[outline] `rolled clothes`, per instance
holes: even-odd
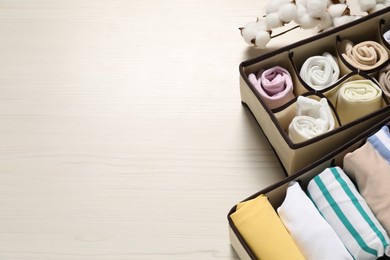
[[[316,260],[353,259],[335,232],[326,220],[321,215],[312,202],[301,188],[297,182],[292,181],[287,189],[286,196],[282,204],[277,210],[280,218],[300,250],[306,259]]]
[[[390,44],[390,30],[386,31],[383,35],[383,39],[384,38],[386,42]]]
[[[385,94],[386,96],[390,98],[390,65],[388,65],[379,72],[379,82],[380,86]]]
[[[290,124],[288,128],[288,134],[291,140],[295,143],[305,141],[334,129],[335,125],[335,121],[330,107],[326,99],[323,98],[319,101],[303,96],[299,96],[297,99],[297,113]]]
[[[327,52],[326,52],[321,56],[313,56],[307,59],[302,66],[300,72],[301,77],[312,89],[317,90],[322,90],[328,87],[337,81],[339,77],[340,71],[338,64],[334,56]]]
[[[293,85],[290,73],[285,69],[279,66],[275,66],[266,70],[260,70],[256,75],[252,73],[248,75],[248,79],[258,92],[268,107],[272,109],[279,107],[285,104],[296,97],[293,92]]]
[[[347,82],[341,85],[337,93],[337,98],[336,107],[340,120],[342,124],[346,124],[355,120],[372,112],[376,111],[380,109],[382,105],[382,91],[375,83],[370,80],[356,80],[354,81]]]
[[[230,215],[231,218],[236,227],[246,242],[258,259],[305,259],[286,229],[283,225],[275,210],[269,202],[267,197],[264,195],[260,195],[254,199],[244,202],[238,204],[235,212]]]
[[[363,197],[359,194],[356,188],[352,182],[339,166],[326,169],[309,182],[307,190],[308,194],[322,215],[332,227],[351,255],[356,259],[375,259],[389,253],[389,237],[384,229],[370,209]]]
[[[365,41],[354,45],[351,41],[347,40],[343,40],[341,43],[340,48],[342,55],[347,62],[354,67],[361,70],[371,70],[385,63],[388,59],[388,53],[384,47],[378,43],[374,41]]]
[[[360,193],[366,201],[368,205],[384,228],[389,235],[390,233],[390,169],[390,163],[384,158],[370,141],[367,141],[364,145],[352,152],[346,154],[343,160],[344,171],[357,186]],[[380,142],[384,139],[382,135],[386,135],[385,139],[388,146],[390,146],[390,136],[388,127],[384,126],[381,130],[369,138],[375,143]],[[390,156],[390,150],[387,150],[387,155]],[[379,149],[382,150],[381,146]]]

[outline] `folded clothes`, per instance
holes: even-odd
[[[368,138],[367,141],[373,145],[374,147],[386,161],[390,164],[390,136],[389,127],[387,126],[383,126],[378,132]]]
[[[390,163],[381,155],[373,144],[369,141],[364,144],[364,145],[352,152],[345,155],[343,162],[345,172],[356,184],[359,191],[373,212],[388,234],[390,234],[390,170]],[[381,140],[385,141],[389,147],[390,147],[389,129],[386,125],[378,132],[369,138],[376,144]],[[384,140],[383,135],[387,135],[387,141]],[[386,150],[389,157],[390,155],[390,150]],[[377,145],[382,150],[382,144]],[[382,133],[383,130],[386,133]]]
[[[258,259],[305,259],[286,229],[283,225],[275,210],[269,202],[267,197],[264,195],[260,195],[254,199],[244,202],[238,204],[235,212],[230,215],[231,218],[236,227],[244,239]]]
[[[386,96],[390,98],[390,65],[388,65],[379,72],[379,83],[382,89]]]
[[[330,107],[326,99],[324,97],[319,101],[303,96],[299,96],[297,99],[297,113],[290,124],[288,130],[288,134],[291,140],[295,143],[301,142],[317,136],[334,129],[335,125],[335,121]]]
[[[374,83],[370,80],[356,80],[354,81],[346,82],[339,87],[337,94],[337,98],[336,109],[338,113],[340,120],[342,124],[346,124],[356,119],[375,111],[380,109],[382,104],[382,90]]]
[[[386,42],[390,44],[390,30],[389,30],[387,31],[383,34],[383,36]]]
[[[340,48],[342,55],[347,62],[354,67],[361,70],[370,70],[375,68],[385,63],[388,59],[388,53],[384,47],[378,43],[374,41],[365,41],[354,45],[351,41],[347,40],[343,40],[341,43]]]
[[[307,59],[302,66],[300,72],[301,77],[309,86],[315,90],[322,90],[329,86],[338,80],[340,72],[340,70],[336,60],[334,56],[327,52],[326,52],[321,56],[313,56]]]
[[[258,92],[266,104],[270,109],[273,109],[283,105],[292,100],[295,96],[293,92],[293,85],[290,73],[285,69],[279,66],[276,66],[266,70],[260,70],[256,75],[252,73],[248,75],[248,79]]]
[[[308,194],[322,215],[333,228],[351,255],[356,259],[375,259],[389,253],[389,238],[386,232],[374,215],[363,198],[358,192],[352,182],[339,166],[326,169],[309,182],[307,190]]]
[[[301,188],[297,182],[291,182],[287,189],[286,196],[282,204],[277,210],[280,218],[300,250],[306,259],[315,260],[353,259],[346,249],[341,241],[335,232],[329,224],[321,215],[312,202]]]

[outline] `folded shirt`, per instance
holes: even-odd
[[[322,215],[333,228],[351,255],[356,259],[375,259],[389,253],[389,238],[386,232],[368,206],[366,202],[356,189],[354,185],[341,168],[337,167],[328,168],[314,178],[309,182],[307,190],[308,194]]]
[[[384,228],[389,235],[390,231],[390,163],[386,161],[371,142],[367,141],[364,145],[352,152],[346,154],[343,160],[344,171],[356,184],[360,193],[366,201],[368,205]],[[376,142],[380,139],[381,131],[387,131],[387,135],[389,135],[389,130],[387,126],[384,126],[379,132],[370,137]],[[390,145],[390,139],[388,139],[387,145]]]
[[[304,96],[299,96],[297,99],[297,113],[290,124],[288,130],[288,134],[291,140],[295,143],[302,142],[327,132],[334,129],[335,125],[335,121],[330,106],[325,98],[320,99],[320,101],[315,100]]]
[[[313,56],[307,59],[302,66],[300,72],[301,77],[312,89],[317,90],[322,90],[328,87],[337,81],[339,77],[340,71],[339,67],[336,60],[334,56],[327,52],[326,52],[321,56]]]
[[[374,83],[370,80],[356,80],[354,81],[346,82],[340,86],[337,95],[336,109],[338,113],[340,120],[342,124],[346,124],[355,120],[361,117],[380,109],[382,105],[382,90]]]
[[[386,42],[390,44],[390,30],[389,30],[387,31],[383,34],[383,36]]]
[[[388,163],[390,163],[390,138],[389,127],[387,126],[383,126],[378,132],[368,138],[367,141],[372,144],[375,148]]]
[[[315,260],[332,260],[353,259],[344,246],[340,239],[332,228],[321,215],[312,202],[301,188],[297,182],[291,182],[287,189],[286,196],[282,204],[277,210],[280,218],[292,237],[306,259]]]
[[[378,43],[374,41],[365,41],[354,45],[354,43],[348,40],[343,40],[340,45],[340,50],[344,58],[349,64],[358,69],[363,70],[371,70],[385,63],[388,59],[388,53],[384,47]]]
[[[266,70],[260,70],[256,75],[252,73],[248,75],[248,79],[255,88],[260,95],[262,99],[269,108],[273,109],[283,105],[295,98],[293,91],[293,85],[290,73],[285,69],[279,66],[275,66]]]
[[[283,225],[275,210],[269,202],[267,197],[264,195],[260,195],[254,199],[244,202],[238,204],[235,212],[230,215],[231,218],[236,227],[246,242],[258,259],[295,259],[305,259],[286,229]]]

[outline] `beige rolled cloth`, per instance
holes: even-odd
[[[344,170],[349,177],[355,182],[360,192],[375,215],[389,235],[390,233],[390,168],[390,164],[384,160],[375,148],[368,142],[363,145],[363,146],[351,153],[347,154],[344,158]]]
[[[378,43],[374,41],[365,41],[354,45],[351,41],[347,40],[343,40],[341,43],[340,49],[344,58],[349,64],[358,69],[363,70],[370,70],[375,68],[381,65],[388,60],[388,54],[386,50],[383,46]]]
[[[379,76],[379,82],[382,89],[386,96],[390,98],[390,65],[389,65],[380,71]]]
[[[355,120],[363,116],[373,112],[380,109],[382,104],[382,90],[375,84],[370,80],[356,80],[354,81],[347,82],[341,85],[338,93],[336,105],[336,109],[340,118],[341,124],[346,124]]]

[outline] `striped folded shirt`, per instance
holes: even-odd
[[[386,232],[374,215],[363,198],[358,192],[351,180],[347,176],[340,167],[327,168],[309,182],[307,190],[309,196],[323,216],[332,227],[352,256],[356,259],[375,259],[389,253],[389,238]]]

